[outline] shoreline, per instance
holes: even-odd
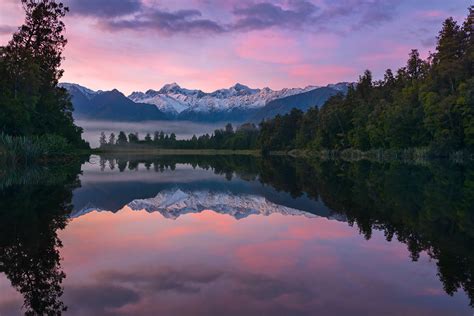
[[[261,152],[258,150],[240,150],[218,149],[171,149],[149,148],[129,148],[121,147],[123,148],[107,149],[102,149],[98,148],[90,150],[92,154],[129,154],[138,155],[142,154],[153,155],[160,155],[164,156],[169,155],[200,155],[204,156],[217,155],[240,155],[257,156],[261,156]]]

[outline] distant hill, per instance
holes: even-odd
[[[159,120],[166,120],[170,119],[167,114],[159,110],[156,106],[148,104],[136,103],[127,98],[126,96],[117,90],[94,92],[78,85],[64,84],[62,86],[70,92],[74,108],[74,117],[79,118],[100,120],[121,121],[136,121]]]
[[[211,93],[205,93],[200,90],[193,90],[185,89],[174,83],[165,86],[159,90],[149,90],[145,92],[134,92],[128,97],[116,89],[109,91],[94,91],[76,84],[64,83],[60,85],[70,92],[75,110],[74,114],[75,118],[100,120],[121,121],[183,120],[199,122],[218,122],[223,121],[242,122],[249,121],[256,122],[282,114],[289,113],[293,107],[304,111],[313,106],[321,106],[332,96],[338,93],[346,93],[349,83],[341,83],[324,87],[316,87],[312,86],[302,89],[298,88],[275,91],[268,88],[260,89],[252,89],[244,85],[238,84],[228,89],[221,89]]]
[[[262,120],[272,118],[279,114],[282,115],[290,112],[294,108],[300,109],[304,112],[310,108],[316,106],[320,107],[331,97],[339,93],[347,93],[349,84],[338,84],[338,85],[319,88],[306,92],[271,101],[251,116],[249,121],[254,121],[258,122]]]

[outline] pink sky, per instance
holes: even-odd
[[[471,0],[421,0],[417,1],[361,0],[278,0],[272,1],[260,0],[190,0],[168,1],[146,0],[66,0],[72,11],[66,19],[68,44],[65,54],[63,81],[79,83],[94,89],[109,90],[115,88],[127,93],[138,90],[157,89],[167,83],[176,82],[185,87],[209,91],[230,86],[238,82],[254,87],[262,88],[268,86],[274,89],[320,85],[342,81],[355,81],[365,69],[372,69],[376,78],[381,77],[385,69],[403,66],[411,48],[419,48],[424,57],[434,49],[436,35],[444,18],[451,16],[461,21],[467,13]],[[0,45],[6,44],[11,37],[11,31],[22,23],[23,15],[19,0],[0,0]]]
[[[453,297],[446,295],[438,278],[435,264],[423,253],[418,262],[411,262],[406,246],[396,241],[387,242],[381,232],[376,231],[368,242],[356,230],[345,223],[319,218],[310,218],[275,214],[270,216],[253,216],[240,220],[210,211],[185,215],[176,220],[165,219],[158,213],[131,210],[126,207],[115,214],[109,212],[91,213],[71,221],[60,235],[64,247],[60,249],[63,259],[62,266],[67,276],[64,282],[64,301],[68,306],[70,315],[260,315],[312,315],[315,311],[327,315],[366,315],[370,314],[411,315],[463,315],[468,309],[465,293],[459,292]],[[21,296],[9,287],[9,281],[0,277],[0,289],[4,290],[0,299],[0,311],[17,310],[21,303]]]

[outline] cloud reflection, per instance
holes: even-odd
[[[442,315],[453,311],[450,298],[443,295],[433,267],[424,257],[416,265],[406,260],[408,253],[403,244],[393,242],[388,245],[381,233],[376,233],[370,242],[376,246],[383,244],[386,250],[381,252],[365,247],[367,241],[346,224],[333,221],[276,215],[268,217],[251,217],[244,221],[237,221],[223,215],[207,212],[184,217],[177,221],[164,220],[159,214],[124,210],[116,214],[93,213],[73,221],[62,235],[64,246],[64,265],[69,274],[65,286],[65,300],[70,307],[71,314],[152,315],[160,314],[171,315],[314,315],[315,311],[330,315],[350,314],[355,315],[380,314],[389,311],[394,315],[405,314],[419,314]],[[403,275],[418,275],[412,279],[403,279]],[[415,305],[411,303],[415,297],[420,298]],[[405,256],[393,255],[404,251]],[[464,310],[453,310],[461,315]],[[90,299],[93,304],[83,304]]]

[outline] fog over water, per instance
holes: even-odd
[[[139,133],[140,139],[143,139],[147,133],[153,134],[156,131],[163,131],[166,133],[175,133],[178,139],[186,139],[190,138],[194,135],[199,136],[207,133],[212,134],[216,128],[224,128],[227,122],[222,122],[204,123],[184,121],[157,121],[135,122],[93,121],[95,120],[76,120],[75,123],[84,129],[83,138],[90,143],[91,147],[98,147],[99,143],[99,139],[101,132],[105,132],[108,137],[113,132],[117,136],[120,131],[124,131],[126,133]]]

